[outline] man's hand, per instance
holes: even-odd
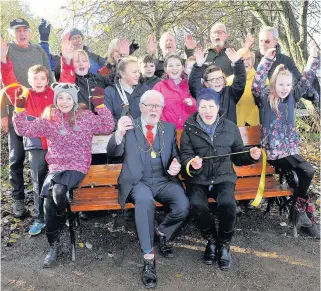
[[[226,54],[231,61],[233,63],[237,62],[240,58],[240,57],[237,53],[233,48],[227,48],[225,51]]]
[[[62,56],[64,57],[67,64],[70,64],[71,60],[73,57],[74,49],[69,39],[70,38],[70,34],[68,33],[63,37],[62,42],[62,49],[61,47]]]
[[[187,49],[195,49],[197,44],[192,35],[187,35],[185,38],[185,45]]]
[[[120,139],[122,139],[128,130],[130,130],[134,128],[132,119],[131,118],[127,116],[124,116],[119,119],[117,128],[116,132],[116,136]]]
[[[259,160],[261,156],[261,149],[257,147],[254,147],[250,149],[250,156],[253,158],[251,159],[258,160]]]
[[[276,50],[275,48],[272,48],[268,49],[264,57],[270,60],[274,60],[276,54]]]
[[[147,51],[148,55],[154,55],[156,54],[157,46],[157,45],[154,35],[150,35],[148,38],[147,43]]]
[[[134,53],[138,48],[139,50],[139,46],[140,47],[138,43],[135,43],[135,38],[130,45],[129,47],[129,51],[130,55]]]
[[[7,62],[6,58],[8,53],[8,46],[6,40],[3,40],[1,37],[0,44],[0,54],[1,62],[5,63]]]
[[[167,171],[171,176],[175,176],[179,174],[181,168],[181,164],[178,162],[176,158],[174,158],[168,170]]]
[[[1,127],[3,130],[3,132],[4,130],[7,134],[9,130],[9,127],[8,116],[4,117],[2,117],[1,120]]]
[[[202,167],[202,163],[203,159],[198,156],[196,156],[191,163],[191,166],[196,170],[200,169]]]
[[[195,49],[194,54],[194,55],[196,59],[196,63],[198,67],[200,67],[205,63],[206,59],[205,51],[203,47],[199,46]]]
[[[48,42],[50,33],[51,25],[46,20],[42,18],[42,20],[39,26],[38,27],[39,32],[40,36],[40,42]]]
[[[241,45],[243,49],[244,48],[250,50],[253,44],[255,39],[254,38],[252,34],[250,33],[248,33],[246,38],[244,42],[241,41]]]
[[[104,105],[104,89],[100,87],[96,86],[93,90],[92,88],[92,97],[90,99],[91,103],[96,107],[103,107],[100,105]]]
[[[119,52],[121,56],[122,57],[129,56],[130,51],[129,47],[129,43],[128,40],[124,39],[120,39],[122,40],[119,40]]]

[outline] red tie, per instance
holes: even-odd
[[[154,135],[152,131],[152,129],[155,127],[151,125],[146,125],[147,130],[146,137],[150,145],[152,145],[154,141]]]

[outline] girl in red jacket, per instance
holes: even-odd
[[[40,196],[40,194],[48,168],[45,158],[47,151],[47,142],[45,138],[40,136],[39,138],[29,138],[23,137],[24,150],[28,151],[31,175],[33,187],[35,209],[34,214],[35,220],[29,231],[29,235],[39,235],[45,226],[44,221],[44,217],[43,200]],[[25,107],[27,118],[30,120],[40,117],[44,110],[47,106],[53,104],[54,91],[48,85],[48,71],[43,65],[34,65],[28,69],[28,81],[31,86],[30,90],[25,90],[25,94],[28,95]],[[19,84],[14,73],[12,61],[7,56],[8,48],[5,42],[3,42],[1,48],[1,72],[3,84],[7,86],[11,84]],[[13,197],[13,215],[16,217],[23,217],[26,213],[24,197]],[[15,92],[17,87],[7,88],[7,94],[10,99],[10,104],[15,104]],[[13,181],[18,178],[14,175],[11,175],[11,180]],[[12,158],[10,155],[10,163]],[[21,172],[24,170],[21,167]]]
[[[164,60],[164,68],[167,78],[157,84],[152,88],[162,93],[164,97],[165,103],[161,119],[165,121],[170,122],[176,125],[177,129],[183,129],[184,124],[187,118],[193,113],[197,111],[196,104],[196,100],[191,96],[188,85],[188,80],[183,74],[184,67],[182,59],[176,54],[171,54]]]

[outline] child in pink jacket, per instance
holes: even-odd
[[[27,120],[27,116],[25,110],[18,114],[16,113],[13,118],[13,124],[18,135],[22,135],[31,138],[41,137],[43,136],[47,138],[48,148],[46,159],[49,169],[49,173],[44,182],[41,194],[44,198],[44,208],[47,239],[50,245],[50,250],[44,261],[44,267],[51,267],[54,262],[57,258],[59,236],[66,220],[66,195],[69,190],[78,186],[84,177],[88,170],[91,162],[91,154],[92,138],[94,134],[107,133],[111,133],[114,128],[114,123],[112,114],[104,105],[103,89],[96,87],[92,95],[91,102],[96,108],[97,115],[88,110],[82,110],[78,108],[78,93],[79,89],[77,85],[66,83],[56,83],[52,85],[54,92],[54,105],[47,107],[43,113],[43,117],[35,119],[31,121]],[[26,100],[23,96],[18,93],[15,102],[15,111],[20,112],[16,109],[24,109]]]
[[[183,61],[178,55],[174,54],[170,54],[164,61],[164,68],[167,78],[157,84],[152,88],[162,93],[164,97],[165,103],[161,119],[165,121],[170,122],[176,125],[177,129],[183,129],[184,124],[187,118],[193,113],[197,111],[196,105],[196,101],[191,95],[189,89],[188,82],[188,78],[183,75],[184,68]]]

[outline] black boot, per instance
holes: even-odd
[[[208,241],[203,256],[205,264],[210,265],[214,264],[217,258],[217,249],[215,244],[217,235],[215,227],[214,228],[208,229],[201,231],[203,237]]]
[[[312,223],[307,214],[308,204],[308,199],[300,198],[302,197],[297,197],[295,207],[295,217],[294,224],[298,226],[299,227],[305,227],[307,228],[312,226]]]
[[[231,265],[232,257],[231,259],[230,245],[231,239],[233,235],[234,232],[225,232],[221,231],[223,232],[219,232],[218,245],[217,244],[218,250],[218,262],[219,268],[223,271],[227,271],[230,269]]]
[[[144,258],[144,265],[142,275],[142,281],[144,285],[144,287],[148,289],[153,288],[155,288],[157,284],[156,268],[156,264],[155,259],[149,260],[145,260]]]
[[[46,233],[47,237],[50,247],[49,251],[43,263],[43,267],[46,268],[50,268],[57,259],[58,255],[59,237],[59,235],[60,231],[58,230],[55,231],[50,233]]]

